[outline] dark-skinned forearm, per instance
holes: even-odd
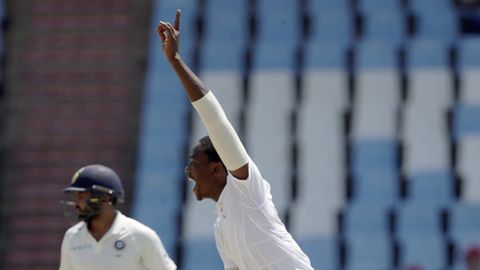
[[[178,54],[177,55],[169,59],[169,61],[181,82],[184,87],[188,97],[191,102],[193,102],[201,98],[208,93],[208,90],[200,79],[188,66]]]

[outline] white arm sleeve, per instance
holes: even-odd
[[[228,170],[231,171],[238,169],[248,163],[249,157],[243,145],[234,129],[225,114],[221,106],[211,91],[210,91],[200,99],[192,103],[193,107],[197,110],[206,128],[214,146],[220,157]]]

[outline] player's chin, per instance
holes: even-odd
[[[198,191],[195,191],[193,192],[197,200],[199,201],[203,200],[203,196],[201,194],[200,195]]]
[[[203,199],[201,195],[200,195],[198,191],[198,187],[195,183],[195,185],[192,190],[193,195],[195,196],[198,201],[199,201]]]

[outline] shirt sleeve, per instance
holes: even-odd
[[[140,244],[142,248],[142,257],[145,268],[151,270],[173,270],[177,269],[175,264],[166,251],[163,244],[158,236],[153,230],[148,230],[146,237],[142,237],[143,239]]]
[[[244,200],[244,202],[255,207],[264,203],[267,199],[271,199],[270,186],[268,182],[264,180],[259,170],[254,162],[250,160],[248,164],[249,169],[248,178],[244,180],[240,180],[236,178],[230,174],[228,176],[230,181],[236,188],[240,193],[241,191],[241,196]]]
[[[73,268],[69,251],[68,246],[68,238],[67,234],[66,234],[63,239],[61,249],[60,263],[59,270],[73,270]]]

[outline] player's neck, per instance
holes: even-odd
[[[218,202],[219,198],[225,187],[227,182],[225,176],[225,179],[220,180],[222,181],[215,182],[217,183],[215,187],[215,189],[213,189],[212,195],[209,197],[212,199],[216,202]]]
[[[114,221],[117,214],[117,210],[113,209],[107,211],[103,211],[96,217],[89,222],[88,227],[91,234],[94,238],[98,241],[106,234],[111,227]]]

